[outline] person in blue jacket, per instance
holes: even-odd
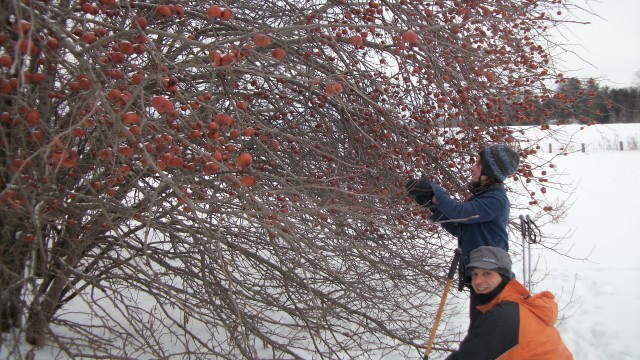
[[[461,281],[469,288],[470,277],[464,273],[465,266],[469,263],[471,252],[481,246],[492,246],[508,251],[509,249],[507,229],[510,211],[510,204],[503,182],[510,176],[515,174],[519,165],[520,156],[513,148],[505,144],[493,144],[479,151],[477,160],[471,168],[471,181],[469,185],[471,196],[463,201],[452,198],[444,188],[424,177],[418,180],[412,179],[407,182],[406,187],[409,195],[420,205],[429,208],[432,213],[429,219],[440,224],[446,231],[455,236],[462,251],[462,259],[459,276]],[[476,301],[472,291],[470,309],[471,324],[477,318]]]

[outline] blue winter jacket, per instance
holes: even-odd
[[[482,190],[463,202],[451,198],[445,190],[435,183],[431,183],[436,201],[436,206],[431,217],[431,221],[448,221],[440,225],[448,232],[457,237],[460,249],[461,247],[464,264],[469,264],[471,251],[481,246],[493,246],[508,251],[508,236],[507,227],[509,219],[510,204],[503,184],[498,184]],[[460,221],[455,220],[471,218],[471,219]]]

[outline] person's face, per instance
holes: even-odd
[[[486,269],[476,268],[472,270],[471,275],[472,277],[471,284],[473,288],[477,294],[483,294],[488,293],[495,289],[500,283],[502,279],[499,273],[495,271]]]
[[[480,158],[478,156],[478,158],[472,166],[471,168],[472,182],[480,182],[482,166]]]

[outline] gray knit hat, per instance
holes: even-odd
[[[494,144],[483,149],[479,154],[481,159],[482,169],[482,174],[496,179],[500,181],[504,181],[508,177],[516,173],[519,164],[520,158],[518,153],[512,148],[503,144]]]
[[[496,247],[488,246],[481,246],[474,250],[470,254],[470,262],[466,266],[469,272],[474,268],[486,269],[495,271],[506,276],[511,277],[512,273],[511,269],[512,263],[508,252]]]

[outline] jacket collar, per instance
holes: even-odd
[[[532,295],[529,292],[523,285],[513,278],[498,296],[489,303],[477,307],[482,313],[486,313],[495,306],[504,301],[508,301],[517,303],[528,309],[539,318],[544,323],[550,326],[556,324],[558,313],[558,306],[552,293],[546,291]]]
[[[472,197],[476,196],[484,192],[491,190],[500,189],[504,189],[504,183],[496,183],[489,186],[474,186],[471,182],[468,187],[470,192],[472,193]]]

